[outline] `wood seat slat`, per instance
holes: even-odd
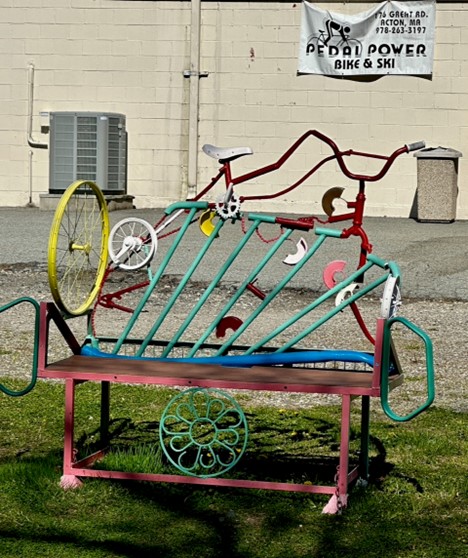
[[[39,372],[41,377],[97,381],[107,381],[121,383],[176,385],[208,387],[221,387],[235,389],[258,389],[274,391],[286,391],[364,395],[379,396],[380,390],[372,387],[372,373],[326,369],[291,367],[268,367],[234,368],[213,365],[185,363],[177,363],[143,360],[106,359],[75,355],[48,365]],[[402,380],[402,376],[396,376],[392,378],[392,387],[396,387]]]

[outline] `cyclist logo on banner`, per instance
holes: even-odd
[[[306,1],[302,5],[302,17],[298,74],[349,75],[360,75],[408,74],[413,75],[432,75],[434,44],[435,14],[435,0],[423,0],[403,2],[389,0],[368,11],[352,15],[337,14],[318,8]]]
[[[362,51],[362,45],[360,41],[351,38],[350,32],[352,27],[341,24],[330,18],[324,20],[324,26],[325,30],[319,30],[317,34],[312,35],[308,40],[306,50],[307,54],[312,54],[316,53],[318,57],[323,57],[326,52],[334,52],[337,54],[341,52],[344,56],[349,56],[353,53],[359,57]]]

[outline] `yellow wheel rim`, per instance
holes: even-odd
[[[108,254],[109,220],[106,202],[100,189],[94,182],[79,180],[70,185],[61,197],[54,216],[50,233],[48,251],[48,273],[50,289],[55,302],[66,314],[76,316],[84,314],[92,305],[99,291],[106,270]]]

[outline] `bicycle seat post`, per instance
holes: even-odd
[[[224,173],[226,189],[227,189],[231,186],[232,182],[232,177],[231,172],[230,161],[228,160],[224,160],[221,169],[222,169]]]

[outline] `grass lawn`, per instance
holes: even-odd
[[[285,558],[308,557],[462,558],[468,556],[467,455],[466,415],[434,408],[407,424],[395,424],[374,410],[371,420],[371,482],[367,488],[353,488],[347,510],[340,516],[321,515],[325,497],[271,492],[85,479],[82,489],[63,491],[59,486],[63,432],[63,385],[40,382],[30,394],[22,398],[0,397],[0,554],[1,558],[38,557],[96,558],[145,557],[184,558],[192,557]],[[270,408],[246,408],[251,434],[248,449],[239,465],[247,475],[260,473],[286,480],[315,481],[313,467],[325,447],[328,455],[336,455],[337,411],[336,407],[318,407],[301,411]],[[112,415],[115,440],[109,463],[114,468],[116,459],[134,460],[136,468],[164,467],[158,447],[157,419],[173,394],[170,390],[118,385],[112,387]],[[77,447],[92,446],[98,434],[98,386],[86,383],[78,388]]]

